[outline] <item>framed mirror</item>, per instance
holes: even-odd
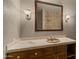
[[[39,1],[35,1],[35,31],[62,31],[63,29],[63,6],[61,5],[50,3]]]

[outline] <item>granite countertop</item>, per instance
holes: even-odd
[[[8,44],[7,47],[7,53],[16,52],[17,51],[21,51],[33,49],[42,48],[50,46],[53,46],[67,44],[71,44],[77,42],[74,40],[66,37],[62,37],[60,38],[56,38],[60,40],[60,42],[54,43],[49,43],[48,44],[47,39],[38,39],[24,40],[18,40]]]

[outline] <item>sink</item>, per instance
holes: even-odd
[[[56,43],[60,42],[60,40],[55,38],[53,39],[54,38],[50,39],[47,39],[47,42],[50,43]]]

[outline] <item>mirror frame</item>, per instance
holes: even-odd
[[[35,1],[35,31],[63,31],[63,5],[59,5],[57,4],[51,3],[40,1]],[[37,11],[36,13],[37,9],[37,3],[41,3],[50,5],[54,6],[61,7],[61,29],[55,29],[47,30],[43,30],[41,29],[42,30],[37,29],[37,23],[36,25],[37,21],[36,17],[37,15]]]

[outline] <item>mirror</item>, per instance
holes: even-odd
[[[40,1],[35,1],[35,31],[62,31],[63,29],[63,6],[61,5],[54,4]]]

